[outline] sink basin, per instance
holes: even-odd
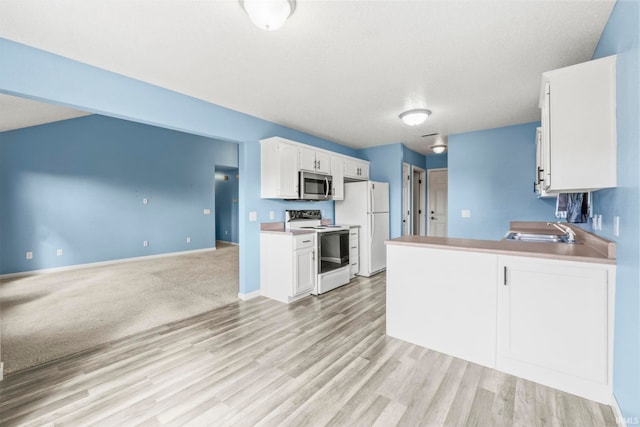
[[[548,234],[526,233],[514,232],[510,232],[504,239],[511,240],[515,240],[529,242],[561,243],[568,243],[567,236],[562,235]]]

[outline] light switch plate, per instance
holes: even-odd
[[[272,220],[276,219],[275,218],[275,213],[274,211],[270,211],[269,215],[269,219]]]
[[[470,218],[471,214],[470,210],[462,210],[461,213],[461,217],[464,218]]]
[[[255,222],[256,220],[257,222],[257,212],[253,211],[249,212],[249,221]]]
[[[209,215],[211,214],[211,210],[209,209],[204,209],[203,211],[204,215]]]

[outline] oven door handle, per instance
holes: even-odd
[[[325,198],[328,198],[329,196],[330,188],[328,177],[325,177],[325,184],[326,182],[325,191]]]

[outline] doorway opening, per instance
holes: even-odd
[[[239,212],[238,208],[239,186],[239,173],[238,168],[221,166],[216,166],[215,171],[215,229],[216,241],[220,241],[237,245],[239,242]]]
[[[412,234],[425,236],[426,222],[425,218],[426,208],[426,171],[423,169],[412,165],[412,178],[411,182],[412,190],[412,209],[411,207],[413,221],[412,222]]]
[[[402,231],[402,235],[410,235],[411,233],[411,182],[410,165],[407,163],[403,163],[403,170],[402,174],[403,184],[403,207],[402,220],[403,224]]]

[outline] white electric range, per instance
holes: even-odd
[[[285,230],[310,229],[316,233],[316,279],[313,294],[318,295],[326,292],[348,283],[350,279],[349,268],[349,227],[323,224],[320,210],[286,210]]]

